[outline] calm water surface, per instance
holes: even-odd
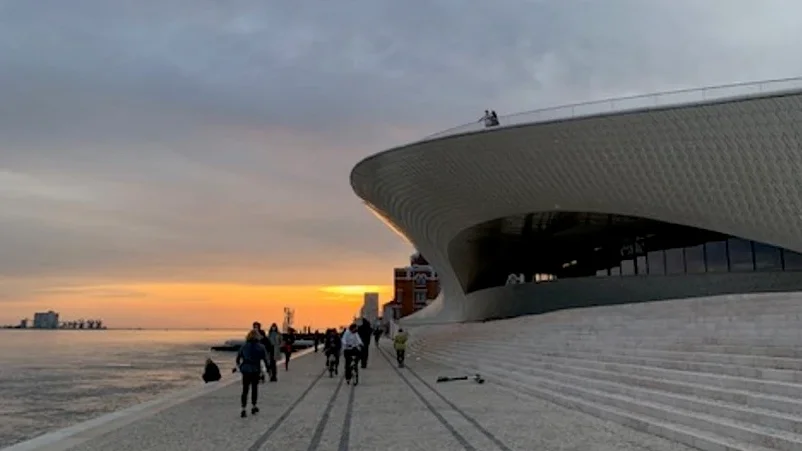
[[[0,448],[25,440],[49,431],[65,427],[114,411],[156,398],[172,391],[203,384],[200,378],[206,358],[210,356],[220,365],[222,372],[233,365],[234,354],[210,352],[209,346],[243,335],[241,331],[82,331],[0,330]]]

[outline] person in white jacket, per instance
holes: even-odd
[[[357,326],[354,322],[344,333],[342,339],[343,354],[345,359],[345,377],[346,383],[350,384],[352,373],[351,363],[355,359],[359,359],[361,354],[361,350],[364,345],[357,332]]]

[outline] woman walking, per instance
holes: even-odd
[[[295,341],[295,335],[293,329],[289,329],[287,333],[283,335],[283,342],[281,348],[284,355],[284,361],[285,371],[288,371],[289,364],[290,360],[293,350],[293,345]]]
[[[236,358],[236,366],[242,375],[241,410],[241,418],[247,417],[246,409],[249,390],[251,395],[251,414],[255,414],[259,412],[257,405],[258,397],[258,386],[260,381],[261,367],[262,362],[269,367],[268,353],[264,346],[259,342],[261,335],[255,330],[250,330],[246,337],[246,342],[240,349]]]
[[[271,363],[268,371],[270,374],[270,382],[277,382],[277,360],[281,352],[282,339],[276,323],[272,323],[270,327],[267,336],[269,343],[268,351]]]

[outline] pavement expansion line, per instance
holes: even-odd
[[[405,365],[406,369],[417,379],[442,400],[451,408],[462,416],[467,421],[472,425],[503,451],[513,451],[493,434],[482,426],[477,420],[469,415],[453,403],[437,390],[429,383],[412,369]]]
[[[317,425],[307,451],[316,451],[320,444],[326,426],[329,420],[332,409],[343,384],[343,380],[341,377],[336,387]]]
[[[344,418],[343,426],[339,444],[338,451],[348,451],[350,443],[350,432],[353,413],[354,399],[356,390],[355,386],[351,385],[346,412]]]
[[[292,412],[303,400],[323,377],[326,371],[324,370],[316,377],[299,397],[284,411],[280,417],[276,419],[269,429],[262,434],[248,449],[248,451],[258,451],[267,441],[270,437],[281,425],[289,416]]]
[[[469,443],[467,439],[454,428],[430,402],[421,394],[400,370],[390,359],[384,350],[380,350],[380,353],[385,360],[396,373],[414,393],[418,398],[438,420],[467,451],[476,451],[475,447]],[[345,451],[341,449],[340,451]]]

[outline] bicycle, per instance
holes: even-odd
[[[360,348],[356,348],[348,350],[357,353],[353,354],[349,354],[346,358],[346,364],[349,366],[346,369],[346,375],[350,373],[351,379],[346,381],[346,382],[355,386],[359,383],[359,366],[360,362],[359,353]]]
[[[333,377],[338,371],[338,363],[337,356],[330,352],[327,358],[327,367],[329,372],[330,378],[334,378]]]
[[[359,359],[355,357],[356,358],[352,358],[350,363],[351,367],[352,384],[354,386],[358,385],[359,381]]]

